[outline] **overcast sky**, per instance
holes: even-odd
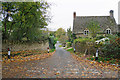
[[[46,0],[51,4],[50,14],[52,17],[51,24],[50,22],[48,26],[46,26],[50,29],[48,30],[56,30],[61,27],[65,29],[66,31],[69,27],[73,28],[73,12],[76,12],[76,15],[79,16],[107,16],[109,15],[109,11],[112,10],[114,10],[114,16],[116,20],[117,24],[118,22],[118,3],[120,0]]]

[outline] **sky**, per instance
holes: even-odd
[[[119,0],[118,9],[118,24],[120,24],[120,2]]]
[[[76,16],[107,16],[111,15],[109,13],[110,10],[114,10],[114,16],[117,24],[118,22],[118,3],[120,0],[47,0],[47,2],[51,4],[51,6],[49,10],[49,14],[52,18],[51,19],[51,23],[48,23],[50,24],[46,27],[50,30],[54,31],[61,27],[62,28],[66,30],[71,27],[72,30],[73,28],[73,12],[76,12]]]

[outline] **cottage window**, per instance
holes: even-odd
[[[87,35],[88,35],[89,31],[88,30],[84,30],[84,34]]]
[[[109,30],[107,30],[107,34],[111,34],[111,31]]]
[[[106,31],[107,34],[111,34],[111,29],[108,28]]]

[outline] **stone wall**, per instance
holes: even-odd
[[[2,43],[2,50],[3,52],[7,51],[8,47],[11,48],[11,51],[16,51],[29,50],[38,50],[36,49],[43,50],[47,50],[47,47],[49,47],[49,43],[48,42],[44,43],[40,43],[40,44],[36,42],[37,43],[27,43],[21,44],[23,43],[15,44],[8,45],[8,43]]]
[[[92,44],[88,42],[80,43],[82,42],[77,42],[75,45],[76,52],[84,53],[87,54],[91,54],[89,55],[94,54],[95,54],[96,50],[93,45],[94,44]]]

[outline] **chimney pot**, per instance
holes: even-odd
[[[74,18],[76,18],[76,12],[74,12],[73,15]]]
[[[114,17],[113,14],[114,16],[114,11],[112,10],[110,10],[110,17]]]

